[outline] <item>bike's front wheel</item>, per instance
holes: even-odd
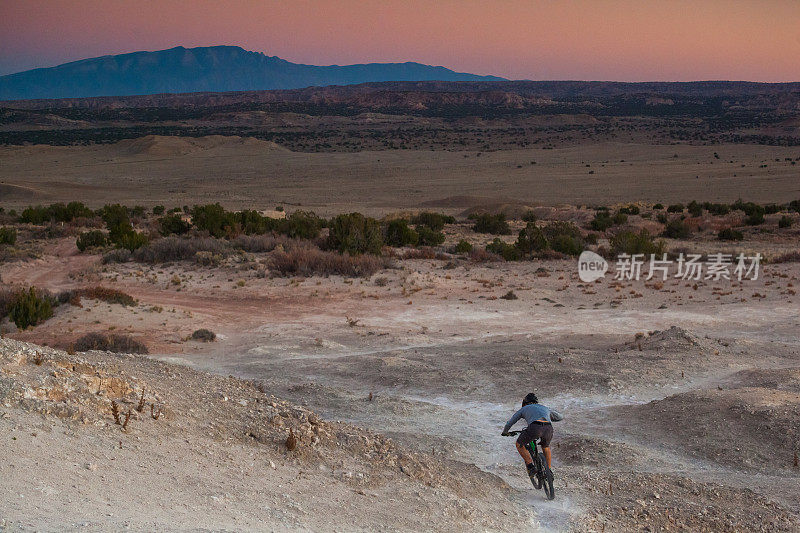
[[[543,486],[546,496],[548,500],[553,500],[555,496],[554,488],[553,483],[549,476],[545,476],[544,483],[543,481]]]

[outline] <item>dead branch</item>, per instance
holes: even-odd
[[[115,422],[115,424],[120,425],[122,424],[120,419],[119,406],[115,400],[112,400],[111,407],[112,414],[114,418]]]
[[[137,412],[142,413],[144,409],[145,405],[145,391],[143,387],[141,394],[138,405],[136,406],[136,410]]]

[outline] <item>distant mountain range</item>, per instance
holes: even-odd
[[[348,85],[370,82],[397,81],[497,81],[504,78],[455,72],[447,68],[411,62],[321,66],[298,64],[234,46],[215,46],[191,48],[178,47],[166,50],[150,52],[138,52],[80,60],[49,68],[36,69],[0,77],[0,100],[6,100],[138,95],[176,93],[293,89],[315,86]]]

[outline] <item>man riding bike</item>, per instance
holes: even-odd
[[[513,425],[522,418],[529,424],[519,435],[516,441],[516,447],[525,462],[529,476],[533,476],[535,472],[533,460],[525,445],[539,438],[546,461],[549,474],[551,477],[551,456],[550,443],[553,436],[553,428],[551,422],[563,420],[563,416],[543,405],[539,404],[537,396],[533,393],[528,393],[522,401],[522,407],[508,421],[503,430],[502,435],[506,436]]]

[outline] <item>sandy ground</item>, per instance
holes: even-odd
[[[800,432],[800,300],[796,294],[800,273],[798,263],[766,264],[759,280],[645,283],[604,280],[590,284],[579,282],[573,261],[475,264],[463,261],[407,260],[368,279],[318,278],[261,278],[233,264],[211,270],[185,264],[151,267],[133,264],[100,266],[61,243],[35,262],[4,264],[0,270],[3,282],[32,283],[55,289],[100,284],[125,290],[140,301],[130,308],[85,300],[82,307],[60,306],[54,318],[30,331],[9,333],[11,337],[37,343],[62,344],[88,330],[126,331],[149,344],[153,359],[248,380],[262,390],[319,413],[324,420],[341,421],[384,434],[443,468],[437,479],[450,488],[462,475],[447,471],[450,458],[476,467],[500,487],[509,486],[508,496],[463,496],[475,512],[459,529],[614,531],[797,531],[800,526],[800,471],[795,463]],[[228,529],[247,530],[256,518],[277,529],[295,526],[324,530],[361,528],[370,529],[445,529],[449,523],[427,514],[431,522],[392,523],[390,516],[413,501],[423,514],[443,503],[441,492],[414,497],[415,486],[398,481],[397,505],[374,513],[336,488],[320,510],[342,522],[315,521],[317,513],[295,514],[289,520],[253,510],[239,523],[222,514],[213,516]],[[498,434],[522,396],[533,388],[544,403],[564,413],[553,444],[557,498],[551,503],[530,487],[511,441]],[[13,405],[5,427],[17,427],[18,447],[3,449],[21,469],[39,459],[41,467],[64,462],[86,477],[81,451],[61,450],[45,463],[42,454],[25,453],[34,443],[19,429],[39,423],[41,439],[54,445],[65,431],[110,447],[119,437],[21,412]],[[230,453],[235,460],[204,463],[231,496],[230,509],[241,509],[254,490],[234,473],[252,450],[239,443],[222,446],[207,444],[216,453]],[[75,501],[60,491],[37,496],[35,507],[17,502],[4,514],[9,523],[27,528],[49,523],[43,513],[68,507],[69,501],[94,502],[94,494]],[[148,529],[142,511],[108,517],[96,502],[59,525],[70,529],[85,520],[99,528]],[[157,436],[140,434],[144,454],[125,456],[129,470],[142,479]],[[168,490],[172,481],[159,475],[153,480],[171,508],[193,509],[198,495],[177,496]],[[216,331],[218,341],[206,344],[185,340],[200,326]],[[35,485],[19,475],[6,492],[30,495]],[[211,526],[184,512],[174,526],[179,529]],[[201,481],[178,478],[184,491]],[[137,358],[137,372],[156,372]],[[175,449],[179,456],[194,450],[192,443]],[[33,508],[39,521],[22,522]],[[166,396],[169,379],[155,387]],[[482,479],[475,470],[463,482]],[[511,289],[518,299],[501,299]],[[122,492],[134,497],[136,484]]]
[[[122,141],[118,144],[69,147],[47,146],[0,146],[0,203],[12,206],[79,200],[98,207],[109,199],[129,205],[190,204],[218,201],[231,208],[253,207],[270,209],[281,204],[311,208],[328,215],[356,208],[370,214],[424,203],[442,208],[462,209],[475,204],[476,200],[524,202],[533,205],[561,203],[591,204],[641,200],[654,202],[729,201],[779,202],[800,197],[799,169],[788,160],[800,156],[796,148],[748,145],[707,146],[600,143],[553,149],[527,149],[486,152],[456,152],[405,150],[347,153],[294,153],[268,142],[236,137],[215,137],[201,140],[159,137],[147,140]]]

